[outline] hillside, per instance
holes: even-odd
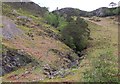
[[[6,55],[5,56],[5,59],[1,60],[6,64],[1,65],[4,67],[6,67],[3,71],[4,75],[3,80],[9,81],[29,81],[29,80],[34,81],[34,80],[37,81],[42,80],[46,78],[52,78],[55,76],[60,76],[70,74],[70,73],[65,71],[64,73],[61,73],[65,70],[77,65],[80,58],[75,54],[73,50],[69,48],[69,47],[59,40],[59,34],[57,30],[51,26],[44,23],[42,18],[31,14],[31,12],[24,10],[23,11],[21,7],[19,8],[21,9],[12,7],[13,5],[13,3],[8,5],[8,3],[3,3],[3,15],[5,16],[2,16],[3,25],[2,30],[3,28],[3,36],[2,45],[5,46],[6,46],[4,51],[1,52]],[[23,55],[23,57],[27,57],[26,56],[25,52],[26,53],[31,56],[31,61],[26,63],[25,64],[23,68],[21,64],[19,62],[26,61],[27,59],[26,60],[20,59],[20,56]],[[19,59],[19,60],[18,62],[17,61],[12,62],[12,60],[15,56],[15,60]],[[16,57],[16,53],[21,55],[17,55],[19,57]],[[13,49],[15,53],[10,53],[13,52]],[[60,74],[59,71],[62,71]],[[27,3],[25,4],[29,4],[31,3]],[[6,58],[7,55],[8,58]],[[5,74],[8,73],[10,74]],[[36,64],[37,62],[37,66]],[[11,72],[12,70],[12,74]],[[36,78],[37,76],[37,80]]]
[[[20,9],[20,8],[25,11],[29,11],[31,13],[36,16],[44,16],[45,12],[49,10],[45,7],[41,7],[33,2],[21,2],[23,3],[17,2],[12,2],[14,3],[10,2],[12,3],[5,3],[7,4],[14,8],[15,9]],[[34,11],[33,9],[34,7]]]
[[[85,50],[86,54],[82,57],[84,57],[80,63],[78,68],[71,69],[70,71],[74,72],[74,75],[69,75],[64,78],[58,78],[49,80],[47,79],[44,81],[49,82],[53,82],[51,81],[58,82],[64,81],[71,82],[99,82],[97,83],[104,82],[110,82],[117,83],[117,81],[119,81],[118,62],[118,31],[118,27],[117,22],[116,22],[110,17],[102,18],[98,18],[102,20],[99,22],[89,20],[89,18],[87,17],[83,17],[86,21],[88,24],[91,31],[91,35],[89,36],[93,39],[89,41],[89,47]]]
[[[76,8],[64,8],[57,10],[53,11],[53,13],[57,13],[61,15],[62,16],[67,16],[65,15],[70,16],[86,16],[86,15],[88,12],[80,10]]]
[[[2,34],[0,37],[2,38],[2,42],[0,47],[2,48],[1,52],[2,56],[0,60],[2,63],[2,73],[0,73],[3,82],[112,82],[118,82],[118,60],[117,62],[118,56],[118,23],[117,16],[110,15],[107,17],[95,17],[100,15],[104,11],[98,12],[102,9],[98,9],[91,13],[95,16],[93,17],[87,17],[89,13],[85,11],[82,11],[78,9],[70,8],[65,8],[55,11],[52,13],[49,12],[46,7],[41,7],[33,2],[24,2],[22,3],[18,2],[10,3],[2,3],[2,10],[3,14],[0,17],[2,20],[2,24],[0,24],[0,29],[2,30]],[[82,25],[84,31],[90,31],[90,35],[89,39],[85,38],[84,35],[81,35],[85,40],[81,39],[78,35],[81,41],[77,41],[76,44],[72,44],[72,47],[68,45],[63,41],[61,32],[58,28],[60,27],[54,27],[54,24],[50,25],[48,21],[44,18],[47,12],[51,20],[49,21],[52,23],[52,21],[55,23],[60,18],[61,20],[62,25],[68,23],[62,21],[66,21],[66,17],[61,19],[60,17],[67,15],[72,16],[77,16],[70,18],[69,24],[73,24],[71,30],[76,30],[72,28],[77,27],[76,25],[81,24],[80,29]],[[88,40],[88,45],[80,52],[75,50],[75,48],[78,42],[83,42]],[[72,33],[66,32],[64,34],[68,33],[68,37],[72,34],[77,38],[76,34],[80,35],[75,31],[72,31]],[[72,43],[74,38],[68,38],[68,43]],[[54,13],[61,14],[58,17],[54,15]],[[82,34],[87,35],[89,33],[86,32]],[[84,29],[84,25],[86,28],[88,25],[88,28]],[[53,20],[57,17],[56,21]],[[94,20],[97,18],[99,21]],[[70,28],[68,24],[69,30]],[[81,17],[81,19],[78,18]],[[105,9],[107,8],[102,8]]]

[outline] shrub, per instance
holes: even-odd
[[[87,46],[89,34],[90,32],[88,28],[88,25],[83,19],[79,18],[75,19],[77,20],[71,20],[63,30],[61,31],[63,42],[76,51],[81,51],[82,50]]]
[[[45,15],[45,19],[47,22],[49,24],[55,27],[58,27],[59,22],[58,17],[58,16],[52,13],[46,13]]]
[[[45,15],[45,19],[48,25],[49,23],[50,25],[56,27],[54,28],[58,28],[58,30],[60,30],[64,28],[67,24],[67,22],[65,18],[60,16],[59,15],[59,14],[50,13],[46,13]]]
[[[59,21],[58,30],[61,31],[68,23],[65,19],[64,17],[59,17]]]

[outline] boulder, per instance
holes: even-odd
[[[28,54],[22,52],[21,54],[20,51],[15,49],[11,49],[5,46],[1,47],[3,48],[2,57],[3,57],[2,62],[2,67],[3,71],[2,69],[2,75],[4,75],[13,71],[16,70],[22,66],[28,65],[27,64],[32,62],[32,59],[28,58],[31,56],[28,56]]]

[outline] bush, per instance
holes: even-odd
[[[88,40],[88,39],[90,32],[88,28],[88,25],[83,19],[79,18],[75,19],[77,20],[72,20],[69,22],[68,23],[66,27],[61,31],[63,42],[69,46],[71,48],[76,51],[81,51],[87,46]]]
[[[45,15],[45,19],[47,22],[49,24],[55,27],[58,27],[59,22],[58,17],[58,16],[52,13],[46,13]]]
[[[58,30],[61,31],[64,27],[65,29],[65,27],[68,23],[65,19],[64,17],[59,17],[59,21]]]

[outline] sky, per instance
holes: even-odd
[[[54,10],[58,7],[59,9],[67,7],[77,8],[81,10],[87,11],[91,11],[101,7],[110,7],[109,4],[110,2],[114,2],[118,4],[118,3],[120,0],[30,0],[38,4],[42,7],[48,7],[49,9],[49,11],[53,11]]]

